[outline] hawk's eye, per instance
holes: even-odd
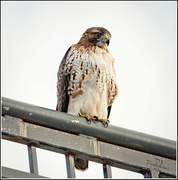
[[[95,33],[95,37],[98,38],[102,37],[101,36],[101,34],[99,33]]]

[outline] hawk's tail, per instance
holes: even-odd
[[[75,166],[78,170],[82,170],[83,171],[87,169],[88,167],[88,160],[78,158],[74,157],[74,160]]]

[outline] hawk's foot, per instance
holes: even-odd
[[[89,123],[91,123],[91,120],[95,120],[93,118],[95,117],[91,116],[90,116],[86,114],[80,113],[77,114],[81,117],[82,117],[86,118]]]
[[[105,127],[108,127],[108,125],[110,121],[107,119],[99,119],[99,121],[103,123]]]
[[[83,117],[87,119],[87,122],[88,120],[91,124],[91,120],[94,120],[102,122],[105,126],[106,127],[108,127],[109,120],[107,119],[100,119],[96,116],[90,116],[86,114],[80,113],[77,114],[81,117]]]
[[[96,116],[92,116],[96,119],[95,120],[102,122],[103,124],[108,126],[109,120],[107,119],[100,119]]]

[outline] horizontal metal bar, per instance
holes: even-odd
[[[22,121],[21,119],[8,116],[4,116],[6,117],[2,117],[2,137],[5,139],[29,145],[29,142],[36,142],[37,147],[56,152],[62,153],[66,155],[68,154],[73,156],[90,160],[96,162],[109,165],[120,168],[144,174],[148,172],[156,171],[159,173],[165,174],[171,177],[176,177],[176,161],[166,158],[134,150],[116,145],[110,144],[105,142],[99,141],[93,137],[81,135],[76,135],[53,129],[36,125]]]
[[[2,167],[2,178],[48,178],[43,176],[42,176],[26,172],[20,171],[21,170],[17,170],[10,168],[6,167]]]
[[[52,128],[76,134],[82,134],[94,137],[103,142],[107,142],[125,147],[136,150],[149,153],[163,157],[172,159],[176,160],[176,142],[174,141],[138,132],[115,126],[110,124],[106,129],[101,122],[96,121],[92,121],[91,124],[88,124],[85,118],[83,118],[60,112],[53,110],[43,108],[14,100],[2,97],[2,114],[20,118],[27,122]]]

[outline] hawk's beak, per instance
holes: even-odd
[[[103,39],[103,37],[99,39],[96,40],[101,41],[107,44],[107,47],[109,45],[110,41],[110,36],[106,35]]]
[[[106,34],[104,42],[108,45],[107,46],[109,45],[110,41],[109,35],[108,37]]]

